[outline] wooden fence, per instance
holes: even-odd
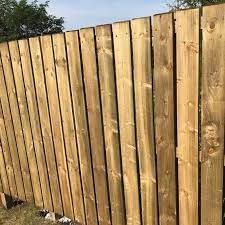
[[[222,225],[223,176],[224,162],[225,68],[225,4],[155,15],[152,22],[150,17],[143,18],[69,32],[32,38],[0,44],[0,133],[1,137],[0,154],[0,191],[25,201],[34,202],[37,206],[71,218],[83,225]]]

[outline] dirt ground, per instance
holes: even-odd
[[[60,223],[55,223],[47,220],[39,216],[38,215],[38,211],[33,205],[23,204],[24,205],[19,205],[9,210],[6,210],[0,206],[0,225],[55,225]]]

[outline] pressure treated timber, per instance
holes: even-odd
[[[175,119],[176,121],[175,112],[176,97],[175,94],[176,89],[175,78],[175,68],[174,56],[175,52],[174,39],[174,20],[172,13],[154,16],[154,66],[155,102],[155,117],[156,141],[157,163],[158,189],[159,219],[161,225],[177,225],[177,194],[176,171],[176,144]]]
[[[73,32],[68,32],[65,34],[68,60],[69,75],[71,88],[73,106],[74,110],[74,115],[76,131],[77,142],[79,154],[80,168],[82,182],[84,202],[85,207],[86,221],[88,225],[97,225],[98,221],[97,216],[95,195],[95,191],[93,179],[92,165],[90,143],[89,139],[87,119],[85,101],[85,94],[84,90],[82,70],[80,50],[80,44],[78,31]]]
[[[95,28],[96,35],[97,51],[98,61],[99,77],[101,98],[102,104],[103,120],[105,139],[106,156],[109,184],[109,189],[111,206],[112,220],[112,225],[122,225],[126,223],[125,206],[123,191],[123,186],[121,166],[121,157],[120,146],[117,107],[116,90],[115,76],[114,63],[113,46],[112,39],[112,30],[111,25],[106,25],[104,26],[99,26]]]
[[[130,23],[128,22],[113,23],[113,39],[115,55],[116,80],[117,84],[118,103],[119,119],[119,124],[121,145],[122,165],[123,169],[124,191],[125,197],[126,215],[127,225],[137,225],[141,224],[141,214],[140,216],[141,208],[139,194],[138,168],[137,165],[138,160],[137,157],[137,151],[135,130],[134,105],[134,89],[132,69],[131,46],[131,38]]]
[[[43,149],[45,154],[46,158],[47,169],[49,174],[50,188],[52,194],[52,198],[53,204],[55,207],[57,201],[57,207],[54,208],[55,212],[62,214],[62,209],[60,209],[60,204],[61,202],[60,197],[60,193],[58,187],[58,179],[57,175],[55,162],[54,157],[54,148],[52,142],[51,132],[51,128],[49,122],[46,122],[45,119],[48,118],[48,110],[43,100],[43,104],[38,103],[37,94],[35,90],[35,86],[32,68],[32,64],[30,56],[30,52],[28,40],[21,40],[18,42],[19,46],[20,54],[23,73],[24,78],[24,82],[26,93],[29,110],[31,119],[31,124],[33,135],[34,143],[38,152],[39,148]],[[45,205],[46,208],[49,205]],[[41,109],[38,108],[41,107]],[[41,114],[38,113],[41,112]]]
[[[145,18],[135,19],[131,21],[133,56],[133,66],[135,101],[135,108],[137,140],[137,149],[139,157],[140,189],[142,209],[142,225],[157,225],[158,223],[157,191],[156,176],[155,147],[153,113],[153,89],[152,80],[153,76],[152,65],[153,60],[152,49],[152,42],[151,19],[147,17]]]
[[[202,28],[203,35],[202,52],[202,95],[201,112],[202,116],[201,127],[201,151],[202,155],[201,166],[201,225],[206,225],[210,224],[213,225],[222,224],[223,212],[223,192],[224,150],[225,102],[225,53],[225,36],[224,32],[225,28],[225,24],[224,20],[225,14],[225,4],[212,7],[203,7]]]
[[[199,32],[200,26],[199,9],[192,9],[190,10],[176,11],[176,49],[177,53],[176,57],[177,73],[177,116],[178,154],[177,152],[178,157],[179,205],[179,224],[182,225],[190,224],[194,225],[198,225],[198,160],[199,151],[198,144],[198,127],[199,121],[198,121],[199,87]]]

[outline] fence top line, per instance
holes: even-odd
[[[155,17],[157,17],[163,15],[172,14],[176,14],[176,12],[183,11],[191,10],[196,9],[200,9],[200,10],[207,7],[214,7],[222,5],[225,5],[225,3],[210,3],[200,7],[193,7],[185,9],[173,10],[166,12],[162,13],[158,13],[150,16],[143,16],[125,20],[117,21],[110,23],[101,24],[94,26],[89,26],[72,30],[65,31],[56,33],[48,34],[44,34],[31,37],[11,40],[4,42],[0,42],[0,45],[4,43],[8,43],[16,41],[27,40],[34,38],[38,38],[46,36],[53,36],[59,34],[64,34],[72,32],[78,32],[82,30],[92,29],[94,30],[99,27],[110,26],[114,25],[112,24],[131,22],[131,21],[143,19],[148,18],[151,20]]]
[[[225,3],[223,2],[219,3],[207,3],[206,5],[199,7],[193,7],[176,10],[172,10],[164,13],[158,13],[153,15],[153,17],[167,14],[174,13],[181,11],[184,11],[196,9],[200,9],[208,7],[213,7],[213,6],[217,7],[215,6],[225,5]]]

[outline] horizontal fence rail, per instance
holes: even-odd
[[[57,34],[42,36],[0,44],[0,192],[21,200],[33,203],[37,206],[70,218],[82,225],[222,225],[223,212],[224,174],[225,82],[225,3],[201,8],[184,10],[121,22]]]

